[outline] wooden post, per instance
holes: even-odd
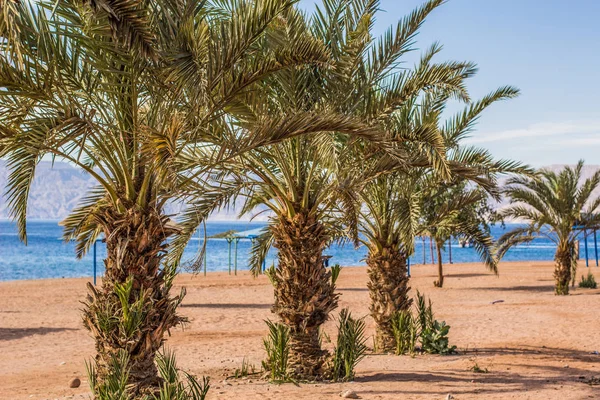
[[[583,230],[584,236],[584,244],[586,263],[586,267],[589,267],[588,252],[587,232],[585,229]]]
[[[96,258],[97,254],[97,239],[94,243],[93,250],[93,279],[94,287],[96,284],[97,266],[97,262]]]
[[[597,231],[595,228],[594,233],[594,241],[595,253],[596,265],[598,268],[599,264],[598,250],[597,239]]]
[[[234,274],[237,275],[237,268],[238,250],[238,243],[240,239],[236,237],[234,240],[235,240],[234,244],[235,246],[235,250],[234,267]]]

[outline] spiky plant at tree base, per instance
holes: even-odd
[[[349,310],[346,308],[341,310],[338,319],[338,331],[337,340],[333,355],[332,366],[332,379],[335,381],[350,381],[354,379],[355,375],[355,369],[359,362],[365,357],[367,349],[366,343],[365,330],[366,325],[363,318],[357,319],[353,318]]]

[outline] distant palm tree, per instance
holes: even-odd
[[[209,2],[198,0],[182,2],[161,0],[49,1],[34,2],[7,1],[0,3],[0,156],[9,160],[8,203],[22,240],[26,241],[27,200],[38,162],[46,155],[66,160],[93,176],[98,184],[64,222],[66,240],[77,240],[77,256],[83,255],[102,233],[107,246],[106,271],[100,289],[91,287],[83,312],[84,324],[96,341],[96,383],[100,385],[111,372],[111,361],[124,349],[128,355],[129,385],[136,396],[155,393],[160,386],[154,355],[163,343],[165,332],[185,320],[175,312],[184,295],[170,296],[176,269],[162,262],[168,247],[168,239],[180,230],[165,213],[164,206],[191,183],[190,175],[208,173],[217,161],[304,133],[309,127],[294,120],[281,121],[268,118],[245,123],[253,129],[230,132],[234,114],[251,107],[253,86],[275,72],[304,65],[325,64],[329,58],[323,47],[301,37],[281,37],[271,32],[269,48],[264,45],[265,33],[295,1],[291,0]],[[322,117],[313,115],[311,122],[318,123]]]
[[[432,59],[441,49],[436,44],[427,50],[414,69],[400,71],[395,68],[401,56],[411,49],[414,36],[428,14],[444,1],[438,0],[429,1],[400,22],[377,42],[371,37],[372,21],[379,2],[346,0],[336,2],[326,1],[310,22],[303,14],[291,10],[285,15],[283,29],[296,35],[314,38],[324,45],[332,56],[332,62],[324,68],[314,67],[283,71],[265,83],[265,90],[255,95],[265,97],[265,106],[247,110],[247,120],[261,119],[263,115],[275,115],[282,120],[294,119],[298,113],[310,111],[318,115],[330,115],[330,120],[338,119],[339,128],[333,124],[323,125],[320,133],[296,138],[243,155],[224,165],[222,175],[215,176],[212,184],[189,194],[191,206],[180,221],[183,231],[174,241],[173,258],[177,261],[189,239],[207,213],[240,195],[247,198],[242,214],[263,206],[272,212],[269,227],[255,244],[253,251],[253,265],[257,272],[270,246],[278,249],[278,264],[272,276],[275,289],[274,313],[290,328],[291,350],[289,361],[291,375],[297,378],[318,378],[327,374],[323,369],[327,356],[320,343],[320,328],[337,306],[338,297],[329,271],[324,267],[322,257],[325,247],[338,238],[351,237],[357,244],[358,238],[357,226],[361,200],[358,194],[365,184],[387,170],[434,164],[444,169],[444,143],[426,127],[411,133],[410,140],[423,148],[413,153],[400,138],[401,126],[394,123],[400,108],[429,91],[441,91],[463,99],[467,95],[462,82],[476,70],[472,63],[455,62],[433,63]],[[363,121],[372,131],[350,130],[341,123],[345,121]]]
[[[547,238],[556,244],[554,277],[555,281],[555,294],[560,295],[569,295],[569,283],[576,269],[577,257],[575,243],[581,230],[595,228],[600,225],[600,197],[594,197],[593,193],[600,185],[600,169],[589,178],[582,182],[583,161],[579,161],[575,167],[566,167],[557,173],[547,170],[541,170],[536,178],[517,177],[508,181],[505,193],[510,199],[510,205],[502,211],[502,216],[525,222],[526,226],[515,229],[503,235],[498,242],[498,252],[501,257],[513,246],[530,242],[538,237]]]
[[[487,217],[492,216],[487,202],[490,194],[479,188],[468,188],[465,182],[449,186],[441,184],[426,194],[421,200],[423,205],[420,222],[417,231],[418,236],[429,236],[434,241],[437,254],[438,278],[433,285],[437,287],[443,287],[444,281],[442,250],[446,242],[453,236],[460,236],[470,242],[478,252],[486,267],[497,274],[497,262],[493,249],[494,242],[489,230]]]

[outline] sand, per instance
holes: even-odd
[[[591,353],[600,350],[600,290],[576,289],[567,298],[553,295],[552,265],[548,263],[502,263],[499,277],[489,273],[479,264],[450,265],[445,268],[448,275],[443,289],[434,289],[435,268],[431,266],[414,266],[411,286],[431,297],[438,318],[451,325],[450,340],[459,348],[459,354],[450,356],[420,355],[416,356],[368,355],[358,367],[356,381],[351,383],[329,384],[272,385],[254,378],[222,381],[240,367],[244,358],[257,367],[264,356],[262,339],[266,332],[264,320],[273,317],[269,310],[273,291],[265,277],[254,279],[244,272],[235,277],[219,272],[202,276],[181,275],[176,285],[187,287],[187,295],[180,313],[189,317],[190,322],[184,329],[174,330],[166,345],[176,351],[180,367],[199,375],[209,375],[213,383],[208,399],[336,399],[342,390],[352,389],[363,399],[445,399],[449,392],[457,399],[600,399],[600,386],[592,386],[584,382],[594,376],[600,379],[600,356]],[[0,399],[60,399],[89,397],[84,361],[93,356],[93,342],[82,326],[79,313],[87,279],[62,279],[54,280],[0,282]],[[367,277],[365,268],[344,268],[339,281],[341,296],[340,307],[349,307],[356,316],[367,315],[369,299],[365,284]],[[82,387],[70,390],[68,383],[75,376],[82,378]],[[324,328],[331,336],[335,331],[335,321],[329,321]],[[476,364],[489,373],[476,373],[469,370]],[[373,334],[373,321],[367,316],[368,334]],[[600,268],[589,267],[600,282]],[[579,275],[588,271],[581,265]]]

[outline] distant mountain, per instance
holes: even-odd
[[[61,162],[54,163],[43,161],[38,166],[30,194],[28,214],[29,219],[45,219],[56,220],[63,219],[78,203],[88,190],[97,184],[94,179],[79,169],[67,163]],[[0,198],[0,218],[9,218],[4,187],[7,181],[9,172],[4,161],[0,160],[0,187],[2,188]],[[211,216],[210,220],[237,220],[237,214],[234,209],[221,210]],[[584,179],[590,177],[600,166],[596,165],[585,165],[583,172]],[[544,168],[557,172],[565,166],[556,164]],[[263,220],[267,219],[267,214],[261,214],[257,219]],[[182,207],[172,206],[170,211],[176,212]],[[600,190],[596,190],[595,196],[600,196]],[[503,201],[499,204],[500,208],[507,203]],[[250,219],[249,215],[241,219]]]
[[[34,181],[31,188],[28,209],[28,218],[33,219],[61,220],[67,216],[89,189],[97,184],[95,180],[83,171],[67,163],[61,162],[52,163],[47,161],[41,161],[37,167]],[[9,172],[5,161],[0,160],[0,219],[9,218],[5,189],[8,178]],[[218,211],[211,216],[210,220],[237,220],[237,214],[234,209]],[[176,212],[183,207],[172,205],[168,211]],[[266,216],[262,215],[258,219],[266,219]],[[250,219],[249,215],[241,219]]]

